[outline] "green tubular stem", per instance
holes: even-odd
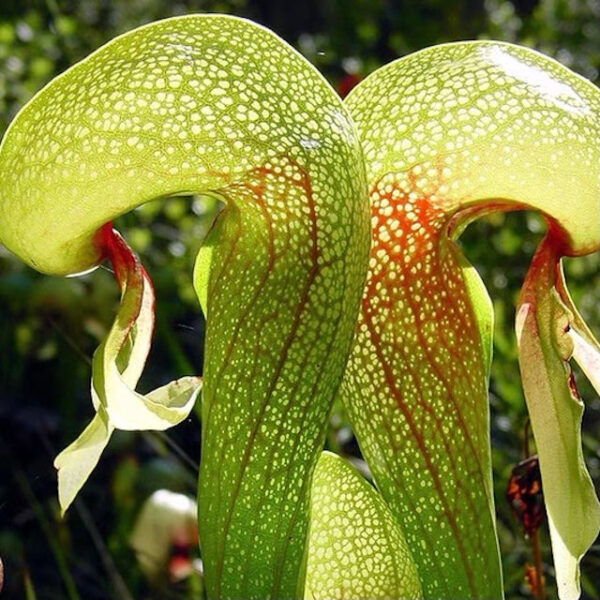
[[[342,396],[360,444],[381,493],[402,526],[420,573],[425,598],[501,598],[503,594],[492,494],[487,383],[491,353],[491,306],[484,288],[453,242],[463,223],[494,210],[535,209],[545,213],[561,230],[563,254],[584,254],[599,248],[600,176],[600,95],[597,88],[557,63],[531,50],[497,42],[467,42],[429,48],[383,67],[355,87],[345,101],[357,125],[366,158],[372,217],[372,245],[368,276],[354,345],[342,387]]]
[[[308,484],[323,441],[330,404],[340,382],[350,345],[367,264],[369,239],[366,184],[361,150],[345,108],[328,84],[298,53],[266,29],[241,19],[214,15],[195,15],[154,23],[118,37],[49,84],[21,112],[8,131],[0,149],[0,241],[36,269],[53,274],[77,273],[96,265],[101,258],[93,236],[104,223],[153,198],[184,193],[211,193],[226,202],[210,252],[201,260],[208,274],[196,279],[197,291],[208,311],[203,394],[203,440],[199,490],[199,527],[209,598],[295,597],[308,523]]]

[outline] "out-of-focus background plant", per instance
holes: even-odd
[[[89,394],[90,358],[116,312],[118,289],[106,268],[69,281],[41,276],[17,262],[0,245],[0,469],[0,553],[5,569],[4,597],[34,599],[201,598],[202,580],[194,536],[173,536],[164,561],[151,578],[136,557],[131,540],[145,501],[161,488],[194,496],[201,429],[195,416],[167,434],[116,432],[99,466],[64,521],[59,518],[53,457],[74,439],[92,412]],[[458,40],[491,38],[524,44],[542,50],[596,83],[600,82],[600,0],[396,0],[310,0],[298,4],[273,0],[87,0],[2,0],[0,7],[0,134],[23,104],[50,79],[114,36],[151,20],[193,12],[222,12],[248,17],[271,28],[313,62],[342,94],[380,65],[425,46]],[[508,599],[531,595],[524,578],[524,562],[531,561],[530,548],[504,497],[512,467],[523,458],[527,413],[519,380],[513,324],[516,296],[545,225],[533,214],[499,214],[470,226],[460,241],[483,277],[493,299],[496,314],[494,359],[490,395],[498,525]],[[179,376],[201,372],[204,324],[191,282],[193,259],[217,208],[212,198],[197,197],[151,202],[122,218],[119,228],[143,260],[155,284],[158,303],[154,345],[140,389],[150,389]],[[574,300],[597,335],[600,331],[600,256],[568,260],[565,268]],[[600,400],[582,378],[578,385],[588,405],[584,419],[584,452],[593,479],[600,483]],[[327,447],[363,465],[360,452],[340,406],[333,410]],[[583,559],[583,598],[600,598],[600,542]],[[549,540],[542,526],[541,545],[546,579],[552,581]]]

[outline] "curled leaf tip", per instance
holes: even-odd
[[[78,439],[60,453],[55,462],[58,473],[60,506],[64,513],[95,467],[115,428],[129,430],[163,430],[180,422],[188,416],[201,389],[202,380],[197,377],[183,377],[144,395],[134,391],[143,369],[150,347],[154,321],[154,296],[151,282],[140,262],[121,236],[107,223],[96,236],[100,254],[109,260],[114,270],[115,277],[121,289],[121,302],[119,310],[107,336],[96,351],[92,363],[92,399],[97,414]]]
[[[600,530],[600,504],[584,462],[581,441],[581,426],[583,407],[569,363],[570,358],[576,358],[585,373],[595,386],[600,378],[600,353],[598,343],[587,328],[568,294],[561,267],[561,255],[564,250],[559,230],[551,226],[536,252],[522,289],[518,307],[516,328],[523,385],[539,457],[546,508],[548,516],[559,597],[563,600],[575,599],[580,597],[579,564],[581,558],[595,540]]]

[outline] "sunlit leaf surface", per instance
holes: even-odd
[[[386,66],[359,84],[345,100],[358,127],[366,157],[372,216],[372,244],[369,271],[354,347],[343,387],[343,397],[363,451],[385,500],[401,523],[421,576],[425,598],[501,598],[502,589],[492,496],[487,388],[490,351],[491,306],[481,285],[453,240],[470,220],[495,210],[538,209],[559,224],[565,253],[581,254],[595,250],[599,243],[600,94],[596,88],[557,63],[530,50],[492,42],[458,43],[427,49]],[[556,564],[559,587],[577,587],[574,567],[585,541],[568,547],[570,566],[559,556]],[[563,506],[597,512],[586,478],[579,477]],[[559,492],[549,484],[551,464],[542,459],[548,439],[538,430],[532,413],[548,507]],[[571,444],[563,459],[582,471],[580,450]],[[573,440],[578,440],[579,419],[553,424],[553,428],[568,427]],[[594,534],[591,526],[584,539]]]
[[[332,453],[324,452],[319,460],[315,471],[311,493],[311,519],[307,566],[306,600],[321,599],[342,599],[363,598],[388,600],[394,598],[409,600],[422,598],[421,586],[416,568],[400,527],[380,496],[349,463]]]
[[[209,598],[297,597],[308,522],[310,476],[321,449],[331,402],[339,384],[348,353],[366,270],[369,244],[368,209],[363,160],[355,132],[342,102],[321,76],[299,54],[268,30],[241,19],[201,14],[154,23],[117,38],[55,80],[27,105],[10,127],[0,151],[0,217],[2,242],[36,269],[55,274],[75,273],[96,265],[104,254],[94,235],[107,221],[152,198],[198,192],[213,195],[226,205],[201,256],[205,275],[196,274],[198,291],[207,313],[203,398],[203,441],[199,493],[199,529]],[[110,338],[95,360],[94,393],[105,383],[114,391],[127,376],[128,355],[119,361],[123,337],[113,344]],[[123,425],[131,425],[120,401],[107,396],[107,410]],[[147,287],[138,281],[130,290],[140,304]],[[126,403],[140,400],[128,394]]]

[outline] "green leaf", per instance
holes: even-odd
[[[577,362],[588,379],[595,389],[598,394],[600,394],[600,349],[597,344],[591,343],[573,327],[569,330],[569,336],[573,343],[573,357]]]
[[[92,398],[97,414],[81,436],[56,458],[55,465],[58,470],[59,500],[63,514],[90,475],[115,428],[130,430],[163,430],[180,422],[188,416],[201,389],[201,379],[196,377],[183,377],[144,395],[135,392],[135,387],[143,369],[150,346],[154,320],[153,312],[154,296],[151,283],[145,271],[131,250],[117,232],[109,226],[103,229],[102,234],[105,251],[113,266],[116,278],[122,289],[121,305],[108,335],[94,354],[92,366]]]
[[[369,241],[368,208],[362,152],[346,108],[321,75],[294,50],[270,31],[241,19],[216,15],[194,15],[153,23],[115,39],[50,83],[21,111],[9,129],[0,148],[0,241],[38,270],[57,274],[76,273],[97,265],[107,253],[96,233],[103,224],[148,200],[171,195],[206,193],[225,203],[210,250],[198,264],[210,271],[194,278],[208,316],[204,368],[202,458],[199,483],[200,535],[208,595],[215,598],[294,597],[302,565],[309,511],[308,485],[322,445],[331,402],[338,388],[349,351],[367,265]],[[94,359],[93,395],[122,427],[159,425],[162,417],[132,390],[141,364],[137,336],[147,336],[148,325],[135,326],[125,335],[130,318],[148,320],[143,301],[148,288],[141,277],[124,292],[124,315]]]
[[[380,496],[351,465],[338,456],[325,451],[318,462],[314,473],[311,494],[311,510],[310,533],[308,544],[307,579],[304,598],[308,600],[358,598],[381,599],[400,598],[408,600],[423,598],[417,570],[401,529]]]
[[[107,336],[95,353],[92,366],[92,396],[95,406],[103,405],[113,426],[125,430],[164,430],[180,422],[188,416],[194,404],[202,381],[195,377],[185,377],[170,383],[146,395],[136,393],[134,389],[142,372],[150,346],[154,322],[154,295],[151,282],[135,256],[118,234],[112,231],[115,248],[110,255],[117,278],[122,284],[121,305],[116,318]]]
[[[473,219],[496,210],[539,209],[561,227],[563,253],[580,254],[593,251],[600,243],[598,227],[600,166],[600,94],[594,86],[552,60],[531,50],[497,42],[468,42],[429,48],[383,67],[360,83],[345,100],[358,128],[366,158],[373,227],[370,266],[354,346],[342,388],[342,397],[379,490],[402,526],[420,573],[425,598],[499,598],[503,597],[491,480],[488,392],[491,317],[488,297],[453,241]]]
[[[201,246],[195,262],[193,276],[195,289],[203,312],[206,318],[208,315],[208,290],[210,271],[214,247],[218,243],[219,235],[219,224],[222,222],[219,214],[215,219]]]
[[[586,376],[590,381],[599,395],[600,393],[600,343],[594,336],[579,313],[571,298],[567,288],[562,268],[557,271],[555,284],[557,292],[565,306],[569,312],[571,317],[569,321],[569,331],[567,332],[573,343],[573,357],[577,362]]]
[[[583,408],[568,361],[572,357],[575,344],[583,346],[582,355],[598,359],[598,354],[590,353],[591,346],[578,334],[575,342],[569,332],[575,320],[573,314],[561,299],[555,287],[558,279],[562,279],[555,237],[550,234],[541,244],[533,260],[521,292],[516,325],[521,373],[539,459],[560,599],[576,599],[580,596],[579,561],[595,540],[600,530],[600,507],[591,478],[585,466],[581,444],[581,424]],[[600,377],[600,370],[596,364],[596,377]],[[594,366],[590,359],[589,366]]]
[[[59,500],[62,516],[73,501],[95,467],[114,430],[103,407],[99,407],[94,418],[79,437],[56,457],[54,465],[58,472],[58,480]]]
[[[476,320],[480,335],[481,341],[481,347],[483,354],[483,363],[485,367],[486,377],[489,377],[491,367],[493,352],[493,342],[494,320],[493,305],[482,280],[475,268],[469,263],[457,247],[455,252],[458,263],[461,265],[462,274],[467,294],[473,305],[473,313]]]

